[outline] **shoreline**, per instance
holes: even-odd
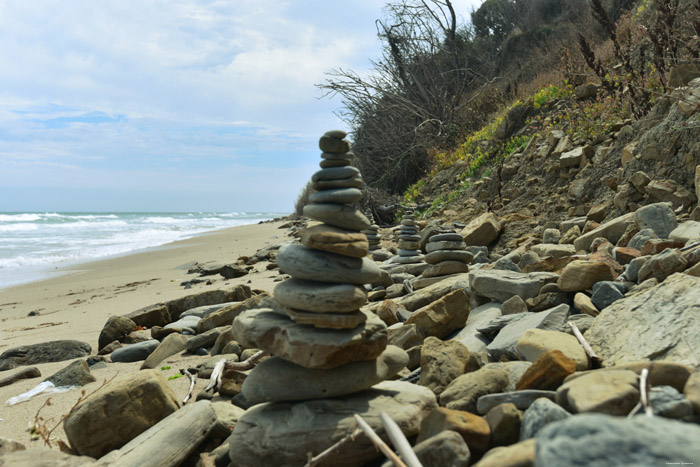
[[[56,263],[48,263],[16,268],[12,270],[0,270],[9,276],[13,273],[18,276],[24,276],[17,282],[12,282],[5,284],[0,284],[0,293],[8,289],[43,281],[48,280],[68,274],[89,264],[95,262],[114,259],[135,254],[144,253],[156,249],[165,248],[183,241],[242,226],[273,222],[277,220],[284,219],[290,214],[274,213],[268,214],[280,214],[268,219],[257,220],[247,223],[197,232],[188,237],[175,240],[169,240],[161,244],[143,247],[116,253],[110,253],[98,256],[67,260]],[[2,276],[5,280],[7,277]]]
[[[277,221],[244,225],[215,231],[119,257],[99,260],[67,268],[64,275],[0,290],[0,353],[18,346],[67,339],[82,341],[92,345],[92,355],[96,353],[99,334],[109,316],[126,314],[143,307],[201,292],[245,283],[252,288],[271,291],[279,274],[277,270],[266,270],[266,262],[256,264],[247,275],[234,279],[225,279],[221,276],[207,276],[211,283],[202,282],[186,289],[180,283],[200,276],[186,273],[190,264],[210,262],[232,263],[242,256],[250,256],[265,246],[290,240],[287,229],[281,229],[285,221]],[[70,361],[35,365],[43,376],[1,387],[0,435],[33,446],[26,428],[49,396],[53,403],[41,410],[42,417],[58,419],[68,412],[80,394],[80,389],[58,394],[40,395],[26,402],[10,407],[4,405],[5,401],[36,386],[41,381],[68,365]],[[98,380],[83,387],[89,394],[103,382],[118,373],[138,371],[142,362],[112,364],[92,372]],[[205,357],[176,355],[162,364],[172,366],[166,377],[182,368],[200,363]],[[178,397],[187,393],[187,378],[172,380],[172,386]],[[18,370],[0,371],[0,377],[5,377]],[[54,433],[65,440],[62,426]]]

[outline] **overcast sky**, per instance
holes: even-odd
[[[340,107],[339,99],[323,99],[314,85],[323,81],[325,71],[340,67],[362,72],[380,55],[374,20],[382,16],[382,0],[139,0],[0,0],[0,211],[292,211],[295,199],[319,164],[318,137],[326,130],[345,126],[332,113]],[[453,0],[459,14],[465,21],[479,0]]]

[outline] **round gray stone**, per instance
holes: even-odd
[[[380,280],[382,276],[382,271],[373,261],[366,257],[360,259],[308,248],[298,244],[285,244],[279,250],[277,261],[280,269],[298,279],[314,280],[324,282],[347,284],[368,284]]]
[[[360,188],[363,183],[361,176],[357,175],[358,176],[354,176],[341,179],[331,180],[325,180],[313,182],[312,187],[316,190],[322,190],[336,188]]]
[[[420,242],[421,238],[420,235],[410,234],[404,234],[402,233],[398,235],[398,239],[400,240],[404,240],[416,242]]]
[[[350,165],[352,161],[345,159],[323,159],[319,164],[321,168],[341,167]]]
[[[321,203],[317,204],[309,204],[303,207],[303,211],[304,215],[333,226],[356,231],[360,231],[369,227],[369,221],[359,210],[353,207],[345,205],[329,203]]]
[[[350,204],[357,202],[362,198],[362,192],[356,188],[339,188],[335,189],[329,189],[316,192],[310,195],[309,202],[316,204],[327,203]]]
[[[336,397],[361,391],[392,377],[408,363],[408,356],[404,350],[394,346],[388,346],[376,360],[354,362],[328,370],[308,369],[276,357],[269,358],[258,364],[242,384],[242,391],[247,400],[254,404],[264,402],[306,400]]]
[[[425,255],[425,261],[430,264],[437,264],[443,261],[459,261],[465,263],[469,263],[473,258],[472,254],[467,251],[463,250],[436,250]]]
[[[159,346],[160,342],[155,339],[149,340],[125,346],[116,350],[110,355],[110,359],[114,362],[134,362],[144,360]]]
[[[442,233],[431,236],[429,239],[430,242],[449,241],[455,241],[459,242],[464,240],[460,234],[452,232]]]
[[[356,167],[350,166],[346,166],[340,167],[325,168],[318,171],[313,174],[311,180],[314,182],[330,180],[346,179],[347,178],[358,176],[361,172]]]

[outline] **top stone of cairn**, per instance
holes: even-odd
[[[347,134],[341,130],[332,130],[325,133],[319,140],[319,147],[323,152],[330,153],[345,153],[350,151],[350,143],[345,138]]]

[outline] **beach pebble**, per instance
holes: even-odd
[[[109,356],[113,362],[132,362],[144,360],[160,345],[160,341],[153,339],[133,344],[127,345],[116,350]]]

